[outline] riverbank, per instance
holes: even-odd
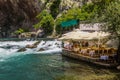
[[[110,75],[107,74],[105,75],[98,76],[96,75],[92,75],[86,76],[83,78],[82,78],[79,76],[73,76],[75,75],[69,76],[64,76],[60,78],[56,79],[57,80],[119,80],[119,78],[115,75],[119,75],[118,74],[114,75],[115,74],[108,74]]]

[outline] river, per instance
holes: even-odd
[[[24,40],[26,41],[0,41],[0,80],[102,80],[120,80],[120,76],[119,78],[120,72],[115,69],[109,69],[101,67],[94,65],[81,61],[74,60],[63,56],[60,54],[62,53],[61,42],[56,40],[50,41],[46,41],[46,44],[43,45],[44,41],[40,41],[42,42],[34,49],[27,49],[27,51],[23,52],[16,52],[21,48],[26,46],[26,45],[35,43],[37,41],[28,41]],[[47,50],[40,52],[38,52],[38,50],[39,48],[43,48]],[[59,46],[54,45],[58,42]],[[52,45],[48,47],[49,44],[51,44]]]

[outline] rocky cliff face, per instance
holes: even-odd
[[[27,27],[32,27],[32,23],[33,24],[35,20],[35,16],[41,11],[44,6],[44,3],[42,1],[34,0],[0,0],[0,24],[1,34],[0,36],[3,37],[8,37],[12,32],[20,27],[25,27],[23,28],[30,29]]]
[[[79,8],[83,6],[84,4],[92,2],[92,0],[61,0],[60,8],[63,12],[63,10],[67,10],[71,8],[74,8],[79,7]]]
[[[11,34],[13,32],[19,28],[22,28],[20,27],[25,28],[23,29],[30,31],[28,30],[33,30],[33,29],[32,25],[36,22],[36,18],[35,17],[39,12],[45,8],[49,7],[48,8],[48,10],[50,6],[54,0],[0,0],[0,37],[9,37]],[[67,10],[73,7],[80,7],[85,3],[89,1],[92,1],[90,0],[61,0],[60,5],[58,6],[61,12],[62,11]]]

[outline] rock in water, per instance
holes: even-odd
[[[35,48],[38,46],[34,45],[27,45],[26,48],[32,48],[30,49]]]
[[[41,41],[37,41],[37,42],[33,44],[33,45],[37,46],[40,42]]]
[[[22,52],[26,51],[26,48],[22,48],[17,51],[18,52]]]
[[[40,42],[41,41],[37,41],[37,42],[31,45],[26,45],[26,48],[32,48],[30,49],[35,48],[37,47],[37,46]]]
[[[44,51],[46,50],[42,48],[37,51]]]

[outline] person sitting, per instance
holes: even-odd
[[[81,49],[80,53],[84,55],[88,54],[87,53],[87,49]]]
[[[95,50],[91,49],[89,52],[89,54],[92,58],[95,54]]]
[[[85,41],[82,41],[81,43],[82,47],[85,47]]]
[[[109,56],[107,55],[101,55],[100,58],[101,61],[107,61],[109,58]]]
[[[72,43],[69,43],[68,48],[71,52],[72,51],[73,45]]]
[[[69,42],[65,42],[64,44],[64,48],[67,49],[69,49]]]
[[[73,47],[73,51],[78,53],[80,48],[78,47],[80,46],[76,45]]]

